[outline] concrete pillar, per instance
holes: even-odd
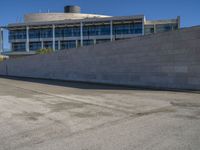
[[[110,24],[110,40],[112,43],[113,39],[113,21],[111,19]]]
[[[80,44],[82,48],[83,45],[83,23],[81,21],[80,26]]]
[[[156,24],[154,24],[154,33],[156,33]]]
[[[3,51],[3,28],[0,28],[0,55]]]
[[[29,27],[27,25],[26,30],[26,52],[27,52],[31,51],[29,49]]]
[[[53,36],[52,34],[53,39],[52,37],[53,45],[53,51],[55,51],[55,25],[52,26],[52,30]]]
[[[62,41],[58,40],[58,50],[61,50],[61,42]]]
[[[94,39],[94,45],[96,45],[96,39]]]
[[[42,39],[41,44],[41,49],[44,49],[44,41]]]
[[[147,18],[143,17],[142,22],[142,35],[145,35],[145,23],[146,19]]]
[[[76,40],[76,48],[78,48],[78,40]]]
[[[180,16],[177,17],[178,29],[182,28],[181,27],[181,21],[179,20],[181,20]]]

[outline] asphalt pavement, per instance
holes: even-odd
[[[198,91],[171,91],[144,89],[92,84],[33,79],[13,78],[6,78],[0,77],[0,150],[200,150],[200,95]]]

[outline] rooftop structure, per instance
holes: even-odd
[[[106,42],[111,42],[114,40],[118,40],[132,38],[137,36],[141,36],[149,34],[153,34],[159,32],[163,32],[180,29],[180,16],[174,19],[164,20],[150,21],[146,19],[144,15],[124,16],[114,16],[116,17],[102,15],[90,14],[84,14],[80,13],[80,7],[76,6],[66,6],[64,9],[64,13],[47,13],[29,14],[25,15],[23,23],[18,23],[10,24],[4,28],[9,29],[9,41],[11,45],[11,51],[8,55],[20,55],[33,54],[39,49],[48,48],[52,48],[54,51],[85,46],[88,45],[93,45]],[[1,50],[3,50],[3,42],[0,42]],[[3,39],[2,35],[0,39]]]
[[[75,20],[79,19],[94,18],[100,18],[111,17],[109,16],[93,14],[85,14],[81,13],[81,10],[79,6],[65,6],[64,9],[64,13],[40,13],[32,14],[28,14],[24,16],[24,21],[25,23],[42,22],[56,21],[67,20]]]

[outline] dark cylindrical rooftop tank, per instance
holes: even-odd
[[[79,6],[65,6],[64,8],[64,12],[67,13],[80,13],[81,9]]]

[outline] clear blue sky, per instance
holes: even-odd
[[[32,13],[39,12],[39,10],[46,13],[49,8],[51,12],[63,12],[63,6],[68,5],[78,5],[82,7],[82,12],[89,13],[96,13],[108,15],[119,16],[139,14],[145,14],[147,18],[152,19],[173,18],[179,15],[181,16],[182,21],[181,25],[184,26],[200,25],[200,0],[1,0],[0,9],[0,24],[2,25],[10,23],[16,22],[17,18],[22,20],[23,15],[27,13]]]
[[[29,13],[36,13],[40,11],[44,12],[48,11],[49,8],[50,12],[63,12],[63,7],[66,5],[79,5],[82,9],[82,13],[92,13],[108,15],[115,16],[123,16],[130,15],[143,14],[149,19],[157,19],[174,18],[177,16],[181,16],[181,26],[184,27],[198,25],[200,25],[200,0],[1,0],[0,7],[0,25],[5,25],[9,23],[14,23],[18,20],[22,20],[24,14]]]

